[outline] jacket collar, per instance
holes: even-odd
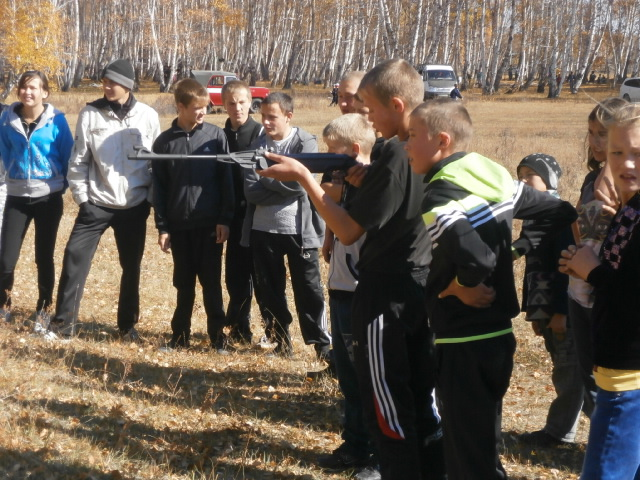
[[[467,155],[467,152],[457,152],[436,163],[426,175],[425,174],[424,183],[429,183],[434,176],[447,165],[462,158]]]

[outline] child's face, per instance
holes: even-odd
[[[243,88],[237,90],[228,92],[223,100],[223,105],[229,117],[233,129],[235,130],[246,123],[248,119],[251,102],[247,91]]]
[[[608,150],[607,155],[608,161],[612,174],[614,183],[618,191],[622,204],[627,203],[640,189],[640,124],[635,124],[624,126],[613,125],[609,128],[608,135]]]
[[[328,153],[352,155],[354,152],[353,145],[349,145],[344,142],[339,141],[334,139],[329,139],[325,137],[324,140],[327,146]]]
[[[541,192],[546,192],[547,188],[542,178],[534,170],[527,166],[522,166],[517,169],[518,178],[520,181]]]
[[[357,96],[358,87],[360,82],[356,80],[347,80],[340,83],[338,90],[338,104],[342,114],[354,113],[358,113],[359,109],[362,108],[362,103]]]
[[[208,99],[200,99],[196,98],[191,101],[187,107],[181,103],[177,103],[178,117],[178,121],[183,125],[192,127],[198,124],[202,124],[204,121],[208,104]]]
[[[262,103],[261,108],[262,124],[267,134],[274,140],[283,140],[291,131],[290,123],[292,116],[292,112],[284,113],[279,104],[275,103],[271,104],[266,104]]]
[[[607,158],[606,152],[607,148],[607,131],[603,125],[596,120],[588,120],[588,142],[595,160],[599,162],[604,162]]]
[[[129,90],[123,86],[117,83],[112,80],[107,78],[102,78],[102,85],[103,91],[105,98],[109,101],[124,104],[128,98]]]
[[[428,128],[422,120],[412,115],[409,120],[409,136],[404,148],[407,152],[409,157],[409,163],[414,173],[419,174],[426,174],[431,170],[432,166],[444,157],[441,147],[441,140],[439,135],[431,135]]]
[[[398,134],[399,122],[398,113],[391,102],[384,104],[378,100],[370,89],[363,89],[358,91],[358,94],[361,98],[365,107],[369,110],[367,115],[368,119],[372,123],[375,130],[381,133],[384,138],[389,139]]]
[[[38,77],[33,77],[25,83],[22,87],[18,89],[18,97],[22,104],[28,107],[37,107],[42,105],[44,100],[48,97],[48,92],[42,88],[42,80]]]

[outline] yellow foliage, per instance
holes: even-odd
[[[4,48],[3,54],[6,61],[12,68],[14,74],[19,75],[26,70],[33,69],[41,70],[51,77],[60,73],[62,65],[59,59],[62,48],[62,28],[63,22],[60,14],[49,0],[6,0],[0,4],[0,16],[3,20],[0,24],[0,43]]]

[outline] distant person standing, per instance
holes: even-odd
[[[462,100],[463,98],[460,91],[458,87],[458,84],[456,83],[451,91],[449,95],[451,99],[455,100],[459,99]]]
[[[261,303],[254,271],[251,248],[240,245],[242,234],[242,226],[247,208],[247,203],[244,193],[244,175],[242,166],[235,163],[231,165],[235,199],[234,217],[230,225],[230,235],[226,245],[225,266],[225,280],[229,298],[226,314],[227,323],[231,328],[230,336],[232,341],[247,344],[252,343],[252,334],[250,326],[252,298],[254,291],[259,307]],[[230,152],[246,151],[263,130],[263,126],[249,115],[252,101],[251,90],[244,81],[234,80],[224,84],[221,93],[223,104],[228,116],[224,128]],[[262,317],[270,315],[261,308]]]
[[[330,107],[338,104],[338,96],[339,84],[334,84],[334,85],[331,92],[332,100],[330,104],[329,105]]]
[[[37,332],[45,332],[48,325],[55,280],[54,253],[58,228],[63,212],[62,194],[67,188],[66,175],[73,142],[73,138],[64,114],[49,104],[43,103],[49,96],[48,78],[43,73],[33,70],[23,73],[18,82],[17,93],[19,101],[6,108],[0,119],[0,153],[6,173],[6,201],[4,212],[0,258],[0,315],[7,321],[10,314],[11,300],[15,269],[26,232],[31,222],[35,224],[35,258],[38,275],[37,281],[38,293],[34,318]]]
[[[150,107],[136,100],[132,92],[135,76],[133,67],[129,60],[119,59],[107,64],[102,73],[103,97],[92,102],[82,109],[78,118],[75,140],[70,162],[68,179],[73,198],[80,208],[65,250],[56,306],[56,313],[50,324],[51,331],[67,336],[74,334],[84,287],[97,246],[104,232],[109,228],[113,228],[122,272],[118,302],[117,323],[120,336],[125,340],[138,341],[139,335],[135,328],[139,315],[139,295],[140,267],[145,244],[146,224],[150,211],[150,196],[151,176],[147,162],[128,159],[128,155],[134,153],[136,147],[151,149],[153,142],[160,132],[158,113]]]
[[[4,165],[0,160],[0,239],[1,237],[1,229],[7,193],[6,191],[5,174]],[[3,111],[8,105],[0,103],[0,115]]]

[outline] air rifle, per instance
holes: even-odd
[[[277,163],[268,159],[263,155],[270,150],[262,148],[226,154],[156,154],[141,146],[136,146],[134,154],[127,155],[130,160],[211,160],[226,163],[235,163],[244,168],[262,170]],[[285,156],[295,159],[304,165],[312,173],[323,173],[338,170],[346,171],[351,167],[357,164],[355,158],[345,154],[319,153],[300,153],[296,154],[285,154]]]

